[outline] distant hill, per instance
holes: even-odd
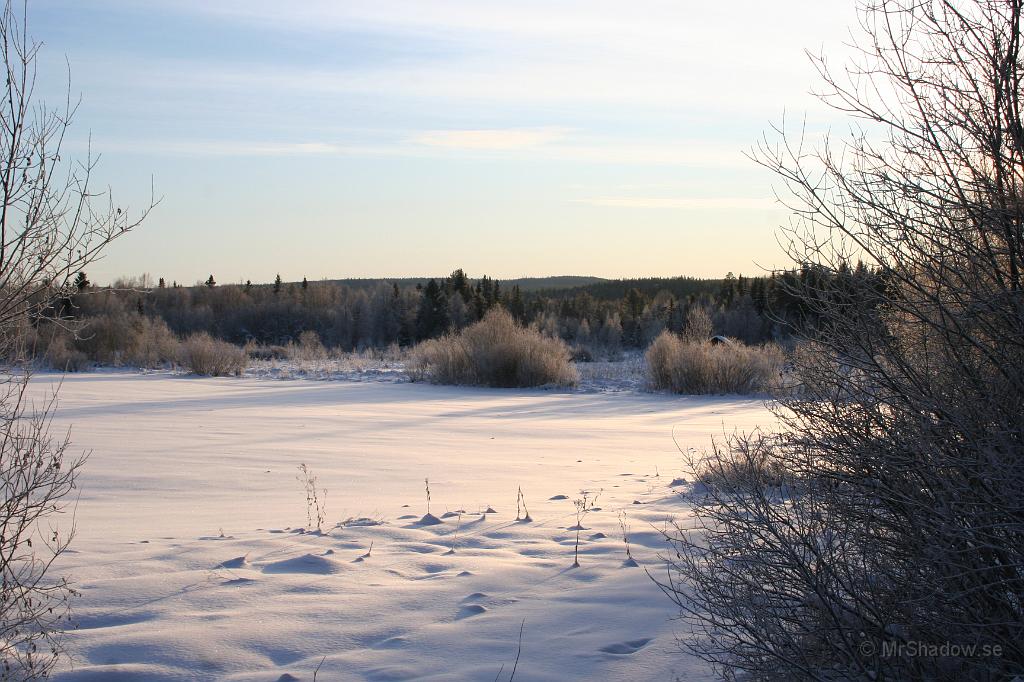
[[[551,298],[570,298],[584,292],[600,300],[615,300],[623,298],[630,289],[636,288],[651,298],[660,291],[668,291],[680,299],[703,294],[716,294],[722,287],[723,279],[703,279],[683,276],[668,277],[609,279],[591,276],[562,275],[546,277],[528,277],[498,280],[502,290],[507,292],[514,286],[518,286],[522,292],[541,295]],[[329,283],[360,289],[368,289],[384,284],[396,284],[403,288],[427,284],[431,277],[406,277],[402,278],[351,278],[324,280]],[[432,278],[440,282],[445,276]]]
[[[614,300],[623,298],[630,289],[636,289],[649,296],[653,296],[660,291],[668,291],[680,299],[684,299],[691,295],[714,294],[721,290],[724,279],[701,279],[683,276],[671,278],[644,278],[606,279],[577,286],[540,289],[536,292],[552,298],[568,298],[584,292],[600,300]]]
[[[577,288],[594,284],[610,281],[602,278],[590,276],[553,276],[549,277],[529,277],[498,280],[503,290],[518,285],[523,292],[549,290],[561,290]],[[356,278],[327,280],[327,281],[355,288],[371,288],[383,283],[396,283],[400,286],[414,286],[418,284],[424,285],[432,278],[426,277],[418,278]],[[438,282],[446,276],[434,277]]]

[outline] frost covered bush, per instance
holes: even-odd
[[[792,472],[786,468],[784,460],[777,455],[778,437],[756,431],[752,434],[730,436],[722,443],[714,442],[710,452],[702,455],[687,455],[687,462],[692,470],[695,481],[703,485],[705,490],[714,487],[716,495],[755,491],[761,494],[769,494],[794,482],[795,478]]]
[[[656,338],[646,353],[648,377],[651,388],[685,394],[741,394],[769,391],[778,384],[784,360],[782,351],[775,345],[751,347],[736,343],[712,344],[706,341],[684,341],[671,332],[665,331]]]
[[[426,380],[434,383],[499,387],[528,387],[552,384],[566,386],[578,383],[578,375],[570,360],[570,351],[563,341],[543,335],[539,331],[519,326],[510,314],[502,308],[494,308],[480,321],[455,334],[449,334],[439,339],[427,341],[414,348],[409,364],[409,374],[415,380]]]
[[[58,371],[75,372],[82,371],[90,365],[90,361],[87,355],[74,347],[73,339],[68,333],[52,336],[42,356],[43,363]]]
[[[86,355],[89,359],[102,364],[116,366],[124,364],[125,353],[135,333],[130,315],[126,313],[96,315],[80,322],[68,322],[73,325],[74,337],[74,347]]]
[[[249,359],[259,361],[283,360],[289,358],[289,349],[285,346],[260,344],[252,340],[245,344],[244,349]]]
[[[24,338],[37,360],[54,369],[62,371],[79,371],[93,362],[106,365],[151,368],[167,366],[176,362],[180,353],[180,341],[162,319],[132,314],[112,314],[83,319],[45,323]]]
[[[306,330],[300,334],[297,343],[289,343],[286,349],[288,359],[298,362],[316,362],[325,360],[328,355],[327,351],[321,342],[320,338],[316,331],[310,330]]]
[[[123,358],[125,363],[133,367],[146,368],[155,368],[174,363],[180,355],[180,341],[162,319],[139,316],[133,320],[131,332]]]
[[[196,374],[212,376],[240,375],[246,368],[248,359],[245,350],[228,342],[215,339],[205,333],[197,333],[187,338],[181,345],[180,363]]]

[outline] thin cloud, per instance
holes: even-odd
[[[416,144],[434,147],[474,150],[514,150],[535,147],[557,141],[565,136],[565,131],[558,129],[524,130],[520,129],[471,129],[467,130],[442,130],[428,131],[415,136],[412,141]]]
[[[311,142],[287,143],[210,140],[212,141],[192,140],[173,141],[164,139],[158,140],[135,140],[131,141],[98,139],[93,141],[106,152],[153,154],[168,156],[203,157],[253,157],[342,155],[367,154],[372,151],[368,148],[359,148],[329,143]],[[71,145],[75,148],[81,145]]]
[[[123,138],[92,137],[94,146],[108,152],[180,157],[276,157],[321,156],[414,158],[445,158],[455,154],[465,157],[531,162],[545,161],[612,164],[623,166],[663,166],[747,170],[753,165],[737,150],[727,145],[623,143],[613,140],[572,140],[565,129],[513,130],[475,129],[424,132],[372,139],[355,139],[344,142],[322,141],[267,141],[216,139]],[[693,199],[644,199],[633,197],[598,197],[576,201],[604,206],[679,208],[692,206]],[[68,148],[80,152],[85,151],[87,139],[72,140]],[[716,201],[721,205],[730,200],[700,199],[706,208]]]

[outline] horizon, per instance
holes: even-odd
[[[530,275],[506,277],[492,277],[486,273],[475,275],[463,271],[470,281],[478,281],[485,277],[498,283],[541,280],[574,279],[594,280],[601,282],[686,279],[700,281],[710,281],[723,280],[730,274],[739,277],[755,277],[768,276],[772,273],[746,274],[730,270],[719,276],[700,277],[682,274],[661,276],[639,275],[619,277],[603,277],[595,275],[564,274],[552,275]],[[292,279],[282,277],[282,284],[290,285],[299,284],[305,279],[310,283],[355,282],[426,281],[434,280],[441,282],[449,277],[451,273],[439,275],[407,275],[385,276],[304,278]],[[97,282],[86,272],[90,286],[116,288],[115,283],[119,280],[132,281],[148,281],[151,287],[156,287],[159,280],[163,279],[166,286],[176,285],[184,288],[206,286],[206,282],[203,278],[190,282],[146,272],[135,275],[121,275],[107,282]],[[224,281],[217,278],[215,273],[210,273],[214,278],[216,286],[244,286],[247,282],[253,286],[270,286],[275,283],[274,279],[257,281],[253,279]],[[574,284],[567,287],[587,286],[585,284]]]
[[[140,229],[114,243],[92,274],[96,282],[148,271],[187,282],[213,275],[220,281],[322,278],[445,271],[449,262],[473,262],[499,280],[555,272],[588,272],[611,279],[634,275],[720,277],[729,271],[767,271],[788,265],[775,236],[790,214],[774,202],[774,177],[743,155],[788,111],[817,132],[840,120],[808,94],[815,74],[803,50],[838,52],[855,8],[832,2],[828,13],[808,0],[791,0],[783,7],[744,1],[739,8],[685,7],[659,0],[631,10],[612,2],[486,4],[448,0],[427,9],[404,0],[372,5],[318,1],[284,12],[273,2],[156,0],[141,7],[127,0],[39,0],[29,5],[29,33],[42,44],[38,94],[49,103],[62,101],[70,64],[71,95],[82,99],[65,150],[79,161],[89,148],[101,156],[93,187],[112,189],[116,202],[136,211],[148,202],[151,185],[161,202]]]

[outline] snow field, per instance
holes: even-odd
[[[672,521],[687,522],[686,486],[669,486],[682,466],[674,438],[684,447],[704,448],[713,436],[771,422],[761,401],[732,398],[684,398],[645,394],[486,390],[397,383],[202,379],[162,374],[97,373],[65,376],[55,429],[71,426],[76,447],[93,450],[82,477],[75,544],[59,565],[83,593],[74,610],[78,627],[66,640],[74,659],[57,673],[56,680],[313,680],[371,680],[483,680],[508,679],[523,635],[516,680],[637,680],[709,678],[708,668],[678,650],[673,607],[647,574],[662,571],[658,556],[668,548],[659,531]],[[323,533],[307,528],[306,497],[296,467],[304,462],[327,491]],[[584,491],[598,499],[581,524],[579,568],[572,568],[576,518],[573,502]],[[636,566],[628,563],[619,523],[624,511]],[[531,520],[516,520],[517,489],[522,489]],[[424,477],[430,480],[430,512],[443,522],[427,526]],[[39,374],[35,391],[51,390],[62,378]]]

